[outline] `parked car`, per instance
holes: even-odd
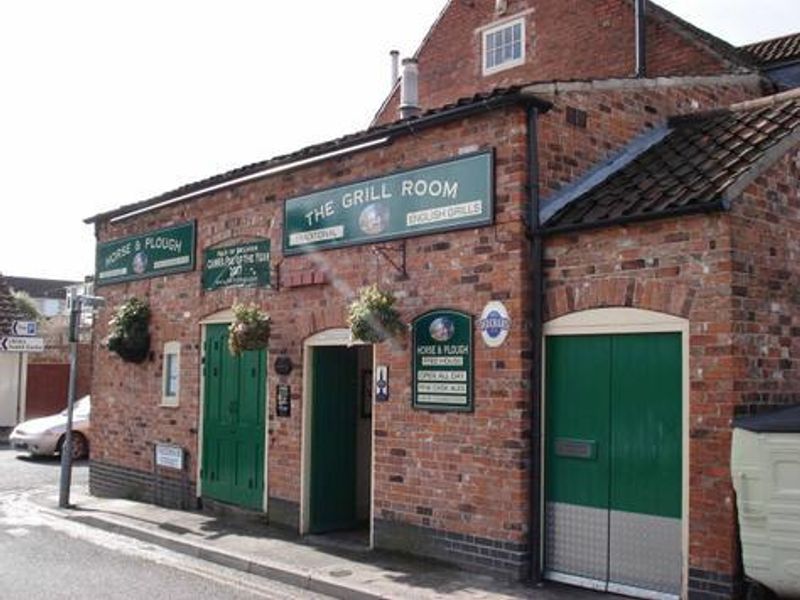
[[[25,421],[16,426],[9,437],[9,441],[12,447],[36,455],[52,455],[60,452],[64,441],[67,418],[67,409],[57,414]],[[72,458],[84,458],[89,454],[90,400],[88,394],[75,402],[73,416]]]

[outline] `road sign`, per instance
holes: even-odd
[[[43,338],[37,337],[15,337],[9,336],[7,337],[0,337],[0,352],[42,352],[44,349],[44,342]]]
[[[36,336],[38,329],[36,321],[13,321],[12,328],[12,334],[16,336],[22,336],[29,337]]]

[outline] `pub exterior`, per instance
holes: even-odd
[[[441,50],[459,31],[515,25],[543,32],[550,18],[566,26],[592,15],[563,14],[546,2],[450,2],[419,51],[419,112],[398,119],[399,85],[367,130],[226,173],[91,218],[97,237],[97,292],[108,300],[95,327],[91,491],[186,508],[235,506],[303,534],[362,529],[370,547],[404,551],[518,579],[548,579],[644,597],[734,597],[740,590],[735,504],[727,465],[733,416],[798,400],[798,268],[800,103],[793,92],[774,97],[760,74],[654,7],[646,22],[655,39],[671,41],[669,56],[654,44],[650,73],[634,78],[599,37],[598,65],[561,64],[539,84],[527,69],[549,52],[544,32],[534,54],[531,37],[522,37],[529,61],[470,83],[447,84],[424,75],[452,58]],[[146,350],[113,352],[111,317],[134,298],[147,307]],[[255,349],[229,348],[243,306],[268,319],[268,343]],[[370,297],[397,312],[371,336],[354,333],[353,302]],[[632,22],[631,2],[596,3]]]

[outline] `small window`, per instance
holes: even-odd
[[[162,406],[169,406],[173,407],[178,406],[179,402],[180,376],[180,346],[179,342],[168,342],[164,344],[163,359]]]
[[[483,31],[483,74],[487,75],[505,69],[523,64],[525,60],[525,22],[524,17]]]

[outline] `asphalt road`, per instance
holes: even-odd
[[[164,599],[177,600],[220,599],[245,600],[269,598],[276,599],[322,599],[326,597],[175,553],[156,546],[73,522],[44,510],[29,499],[34,495],[47,494],[57,498],[60,464],[56,458],[32,459],[0,446],[0,598],[35,600],[80,599],[100,598],[113,600]],[[76,463],[73,474],[73,489],[86,486],[88,479],[87,463]]]

